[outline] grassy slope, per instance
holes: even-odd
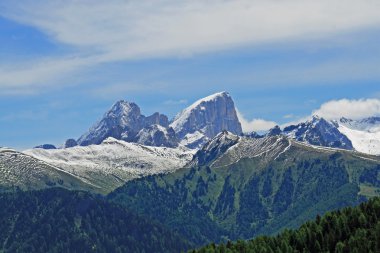
[[[318,150],[306,146],[295,144],[285,153],[275,160],[265,161],[259,157],[255,158],[244,158],[235,163],[230,164],[230,157],[223,157],[224,162],[217,162],[218,166],[205,166],[183,169],[171,174],[154,176],[141,179],[128,183],[109,195],[110,199],[134,209],[143,214],[161,221],[182,234],[195,243],[200,244],[211,241],[219,241],[225,239],[249,238],[261,234],[271,234],[276,233],[286,227],[294,228],[318,214],[322,214],[329,210],[357,204],[367,198],[359,194],[360,190],[363,186],[375,188],[379,187],[379,179],[370,179],[380,171],[379,161],[375,160],[358,158],[356,154],[351,152]]]

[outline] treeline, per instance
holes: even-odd
[[[111,252],[179,252],[184,249],[192,248],[189,243],[164,227],[160,224],[138,216],[124,208],[86,192],[70,191],[59,188],[54,188],[40,191],[4,193],[0,193],[0,252],[57,252],[62,253]]]
[[[315,221],[305,223],[298,230],[286,230],[278,235],[273,237],[263,236],[247,241],[228,242],[220,245],[211,244],[198,250],[188,251],[194,253],[232,253],[234,252],[259,253],[322,252],[340,253],[363,252],[380,252],[380,198],[374,198],[356,207],[345,208],[341,210],[326,213],[323,217],[317,216]]]

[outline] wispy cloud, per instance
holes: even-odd
[[[74,47],[78,53],[72,56],[46,60],[40,59],[26,67],[7,66],[8,70],[0,71],[0,85],[2,92],[32,92],[37,87],[63,83],[59,81],[84,68],[102,63],[140,58],[165,57],[178,57],[248,45],[258,45],[273,42],[325,38],[339,34],[377,26],[380,24],[380,2],[369,0],[323,0],[317,1],[305,0],[261,1],[257,0],[213,1],[192,0],[178,1],[171,0],[153,1],[132,1],[112,0],[108,1],[92,0],[77,1],[73,0],[32,1],[28,0],[13,1],[5,0],[0,5],[4,17],[35,27],[57,42]],[[314,69],[310,71],[310,78],[319,75],[321,71],[335,74],[335,67],[328,66],[324,68]],[[363,72],[374,71],[347,67],[340,70],[345,71],[352,69],[356,75],[364,76]],[[294,78],[289,74],[283,73],[285,78]]]

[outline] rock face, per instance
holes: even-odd
[[[142,115],[140,109],[137,104],[121,100],[114,104],[110,110],[105,114],[101,120],[97,123],[85,134],[80,137],[77,141],[79,145],[84,146],[95,144],[99,144],[108,137],[112,137],[116,139],[132,142],[135,140],[137,134],[144,128],[156,124],[166,127],[168,126],[168,120],[167,116],[155,112],[153,115],[146,117]]]
[[[69,148],[74,147],[78,145],[77,141],[73,139],[67,139],[64,144],[63,147],[64,148]]]
[[[220,92],[199,100],[178,114],[170,125],[175,131],[177,135],[180,139],[192,140],[185,144],[190,147],[194,143],[204,143],[204,141],[214,137],[219,133],[225,130],[238,135],[242,134],[242,128],[238,119],[234,103],[230,95],[226,92]]]
[[[176,138],[176,134],[172,127],[166,128],[160,125],[155,124],[150,126],[146,127],[139,131],[139,132],[136,137],[135,142],[143,145],[160,147],[160,146],[173,148],[178,146],[178,139]]]
[[[193,159],[190,165],[194,166],[197,165],[205,165],[209,162],[213,160],[217,157],[223,154],[226,150],[234,145],[239,142],[239,137],[227,131],[223,131],[209,141],[195,154]]]
[[[260,134],[254,131],[249,132],[243,133],[242,132],[241,136],[246,137],[257,139],[259,138],[263,138],[264,136],[265,135],[260,135]]]
[[[282,132],[279,126],[277,124],[275,127],[271,128],[267,134],[267,136],[272,136],[281,135],[282,133]]]
[[[282,135],[283,134],[298,141],[306,142],[313,145],[345,149],[349,150],[353,150],[353,146],[350,140],[347,136],[342,133],[338,130],[338,125],[335,124],[317,116],[313,116],[312,119],[300,124],[296,125],[292,125],[284,128]]]
[[[234,103],[230,95],[226,92],[220,92],[199,100],[189,107],[179,113],[171,123],[166,116],[157,112],[147,117],[141,114],[140,108],[136,104],[122,100],[115,103],[99,122],[94,125],[90,130],[79,138],[77,142],[79,146],[85,146],[93,144],[99,144],[109,137],[130,142],[136,142],[144,145],[155,146],[177,147],[180,144],[190,148],[198,148],[221,132],[225,130],[237,135],[242,134],[242,128],[237,116]],[[71,141],[69,146],[76,144]]]

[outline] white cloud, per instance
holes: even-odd
[[[73,57],[49,60],[49,62],[38,60],[27,68],[12,68],[12,71],[0,73],[0,86],[2,90],[14,88],[18,91],[22,91],[22,87],[33,87],[59,80],[80,69],[101,63],[147,57],[177,57],[247,45],[258,45],[272,42],[330,37],[339,34],[380,26],[380,1],[368,0],[321,0],[317,1],[305,0],[229,0],[213,0],[209,1],[197,0],[126,1],[120,0],[101,1],[97,0],[70,0],[64,1],[22,0],[18,1],[4,0],[0,5],[3,16],[35,27],[57,42],[72,46],[79,53]],[[312,77],[321,73],[315,71],[303,75]],[[335,67],[325,66],[335,75]],[[343,72],[352,68],[343,68]]]
[[[351,0],[342,2],[341,0],[285,0],[281,1],[269,0],[261,1],[257,0],[211,1],[191,0],[177,1],[173,0],[153,1],[124,1],[120,0],[100,1],[77,0],[29,1],[24,0],[10,6],[5,5],[5,16],[35,26],[44,31],[58,41],[69,45],[89,47],[108,53],[110,58],[117,59],[134,57],[189,54],[254,43],[261,43],[286,39],[303,39],[307,36],[318,37],[329,36],[333,33],[342,32],[380,24],[380,2],[371,0]]]
[[[325,103],[321,105],[319,109],[313,111],[313,115],[317,115],[323,117],[327,119],[338,119],[344,117],[351,119],[359,119],[367,117],[376,116],[380,116],[380,99],[359,99],[355,100],[355,99],[351,100],[347,99],[341,99],[339,100],[332,100]]]
[[[261,131],[265,131],[268,130],[276,125],[277,125],[276,122],[264,120],[265,119],[255,119],[249,120],[245,119],[242,113],[240,113],[237,109],[237,112],[238,118],[242,126],[243,132]]]

